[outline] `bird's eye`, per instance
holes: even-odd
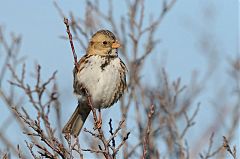
[[[107,41],[103,41],[103,44],[106,45],[107,43]]]

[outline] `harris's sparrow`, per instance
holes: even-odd
[[[99,109],[103,108],[107,108],[113,105],[123,94],[126,89],[126,75],[127,69],[124,63],[118,56],[117,50],[120,46],[120,45],[113,33],[107,30],[100,30],[93,35],[90,41],[85,55],[80,59],[78,63],[78,67],[73,70],[74,81],[73,84],[74,92],[78,99],[78,105],[74,112],[67,123],[63,129],[63,133],[70,133],[71,135],[78,136],[84,123],[88,116],[91,110],[88,103],[85,90],[87,90],[91,97],[93,107]]]

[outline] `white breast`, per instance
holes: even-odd
[[[93,106],[97,108],[102,107],[100,108],[104,108],[110,106],[110,104],[113,98],[112,98],[121,80],[119,70],[121,69],[120,60],[119,58],[115,58],[111,59],[109,64],[102,68],[101,67],[105,62],[105,58],[104,58],[97,55],[89,57],[89,62],[85,64],[85,67],[77,74],[76,78],[78,81],[80,83],[88,90],[92,98]],[[82,100],[86,100],[86,98],[81,95],[78,95],[78,99],[81,101]]]

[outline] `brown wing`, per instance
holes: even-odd
[[[74,93],[77,94],[85,94],[85,90],[83,85],[81,84],[83,83],[79,83],[79,80],[78,82],[76,75],[77,77],[78,72],[79,72],[83,69],[85,65],[88,61],[89,57],[93,55],[89,55],[87,54],[85,55],[79,60],[78,64],[78,68],[75,67],[73,70],[73,78],[74,76],[73,85]]]
[[[126,66],[120,58],[119,57],[120,61],[121,69],[119,69],[120,77],[121,79],[119,80],[121,80],[118,86],[118,87],[115,92],[111,103],[109,106],[110,106],[117,102],[119,98],[121,98],[123,94],[127,88],[126,78],[127,68]]]

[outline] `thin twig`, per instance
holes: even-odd
[[[67,31],[66,29],[68,35],[71,47],[73,56],[74,58],[74,64],[76,69],[78,70],[78,63],[77,56],[75,52],[74,44],[73,43],[72,34],[71,34],[69,25],[68,20],[67,18],[64,18],[64,22],[66,26]]]
[[[231,148],[232,147],[230,147],[227,139],[224,135],[223,137],[223,147],[230,153],[233,158],[234,159],[236,159],[236,147],[235,145],[232,150]]]

